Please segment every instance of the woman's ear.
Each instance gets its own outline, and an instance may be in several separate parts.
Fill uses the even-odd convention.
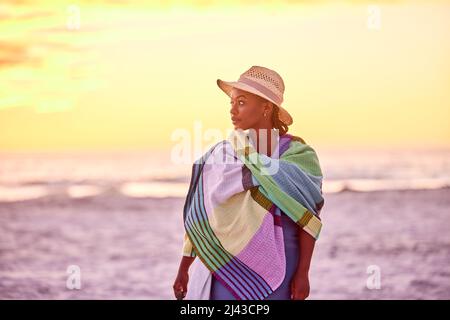
[[[267,101],[267,106],[265,110],[267,110],[267,111],[269,114],[273,112],[274,111],[274,107],[272,102]]]
[[[272,103],[266,100],[266,101],[263,102],[263,107],[264,111],[269,112],[271,112],[272,108],[273,110]]]

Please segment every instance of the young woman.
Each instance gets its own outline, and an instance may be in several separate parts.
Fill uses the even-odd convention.
[[[237,82],[216,81],[218,85],[230,98],[230,115],[235,131],[231,141],[225,140],[211,148],[193,167],[191,182],[184,209],[185,232],[183,254],[173,288],[176,298],[223,300],[242,299],[306,299],[310,293],[309,270],[315,243],[321,229],[320,212],[324,203],[322,195],[322,174],[316,153],[303,139],[286,133],[293,119],[282,106],[284,90],[284,82],[279,74],[268,68],[253,66],[241,75]],[[236,163],[206,163],[218,154],[230,156]],[[195,260],[196,266],[188,288],[189,268]],[[251,161],[251,155],[257,155],[261,161]]]

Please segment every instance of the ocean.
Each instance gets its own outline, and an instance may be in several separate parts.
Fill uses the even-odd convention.
[[[51,195],[71,198],[94,197],[109,191],[116,191],[128,197],[160,198],[165,197],[185,197],[189,185],[192,161],[184,163],[175,163],[171,159],[170,151],[125,151],[117,152],[38,153],[0,153],[0,202],[27,200]],[[450,149],[412,150],[372,150],[358,151],[350,150],[323,150],[317,151],[323,174],[323,193],[336,193],[348,190],[366,192],[381,190],[411,190],[448,188],[450,184]]]
[[[183,229],[182,210],[190,179],[191,164],[174,164],[168,152],[130,151],[117,152],[4,153],[0,155],[0,299],[173,299],[172,287],[181,257]],[[310,273],[311,299],[450,299],[450,232],[449,150],[407,151],[385,151],[325,150],[318,151],[324,177],[323,187],[325,203],[321,213],[323,228],[315,247]],[[74,272],[79,272],[79,288],[69,285]]]

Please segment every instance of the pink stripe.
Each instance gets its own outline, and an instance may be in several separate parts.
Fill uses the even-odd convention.
[[[286,266],[286,261],[284,244],[283,231],[281,227],[274,225],[272,213],[267,212],[260,227],[255,234],[242,250],[235,256],[256,273],[260,275],[266,282],[273,291],[282,283],[285,275],[284,273]],[[266,267],[270,265],[270,269]]]
[[[254,81],[244,77],[240,77],[239,80],[239,82],[241,82],[253,87],[259,91],[264,94],[275,102],[276,104],[281,105],[282,101],[279,97],[270,90],[257,82]]]

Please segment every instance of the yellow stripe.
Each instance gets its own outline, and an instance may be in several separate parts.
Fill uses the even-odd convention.
[[[313,216],[313,214],[308,210],[306,210],[303,215],[301,219],[296,223],[300,225],[303,227],[306,226]]]
[[[314,218],[313,218],[309,221],[307,225],[311,230],[315,230],[317,234],[320,233],[320,232],[322,225],[321,221],[316,217],[314,215]]]
[[[271,210],[269,209],[271,208],[273,203],[266,197],[260,192],[258,187],[254,187],[250,189],[251,193],[253,199],[264,208],[267,210]]]

